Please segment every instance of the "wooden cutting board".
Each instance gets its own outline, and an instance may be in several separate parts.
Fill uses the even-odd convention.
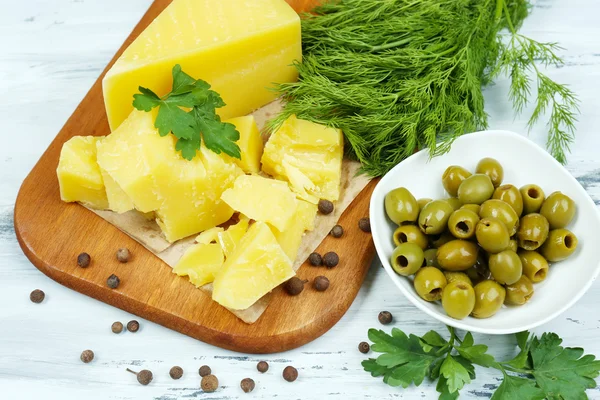
[[[342,215],[340,223],[346,230],[342,239],[327,237],[316,250],[321,253],[336,251],[340,257],[341,263],[331,270],[313,267],[306,263],[298,270],[298,276],[311,282],[317,275],[326,275],[332,284],[326,292],[318,292],[308,286],[300,296],[291,297],[280,288],[275,289],[271,304],[257,322],[251,325],[246,324],[215,302],[205,293],[171,272],[171,268],[137,242],[107,222],[78,204],[67,204],[60,200],[56,169],[62,144],[75,135],[106,135],[110,133],[104,108],[101,84],[102,77],[121,53],[148,24],[169,4],[171,0],[156,0],[152,5],[22,184],[15,206],[14,220],[16,235],[25,254],[37,268],[56,281],[79,292],[200,340],[223,348],[249,353],[272,353],[292,349],[315,339],[331,328],[349,308],[361,285],[374,255],[374,248],[371,236],[358,229],[357,221],[368,214],[369,200],[374,187],[374,181],[367,186]],[[119,264],[114,254],[119,247],[129,248],[134,256],[128,264]],[[85,251],[92,256],[92,264],[84,270],[76,265],[77,255]],[[122,282],[118,289],[112,290],[106,286],[106,278],[115,272]],[[298,10],[304,10],[316,0],[287,0]]]

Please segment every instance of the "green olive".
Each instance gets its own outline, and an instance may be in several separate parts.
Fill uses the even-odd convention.
[[[475,235],[475,229],[479,220],[479,216],[472,211],[465,209],[458,209],[452,213],[449,219],[448,224],[448,228],[451,234],[455,237],[461,239],[469,239]]]
[[[464,272],[471,280],[474,285],[484,280],[491,280],[492,276],[486,264],[482,264],[476,263],[476,265],[469,269]],[[479,256],[482,258],[484,257]]]
[[[526,275],[522,275],[520,279],[516,282],[510,285],[506,286],[506,293],[505,304],[510,305],[522,305],[529,301],[529,299],[533,296],[534,290],[533,285],[531,281]]]
[[[492,196],[494,189],[494,187],[489,177],[484,174],[475,174],[464,180],[460,185],[458,191],[458,199],[464,204],[481,204]]]
[[[428,236],[432,247],[437,248],[438,248],[447,243],[453,240],[455,240],[455,238],[450,232],[446,231],[441,234],[437,235],[432,235]]]
[[[455,281],[447,284],[443,291],[442,298],[442,305],[447,314],[454,319],[463,319],[469,315],[473,310],[475,306],[475,292],[473,288],[470,284],[460,281]]]
[[[437,255],[437,261],[441,268],[450,271],[463,271],[468,269],[475,265],[477,258],[479,249],[477,245],[471,241],[461,240],[453,240],[438,248]]]
[[[498,187],[502,183],[504,175],[503,168],[500,163],[496,160],[492,158],[487,157],[480,160],[476,168],[476,174],[484,174],[488,176],[492,182],[494,187]]]
[[[525,276],[534,283],[538,283],[546,279],[549,267],[548,262],[542,255],[535,251],[519,250],[518,255],[522,263],[523,269],[523,275]]]
[[[495,281],[501,284],[510,285],[518,281],[522,274],[522,263],[517,253],[511,250],[505,250],[499,253],[490,255],[489,260],[489,268]]]
[[[417,203],[419,207],[419,210],[422,210],[424,206],[428,203],[432,201],[432,199],[430,198],[421,198],[417,200]]]
[[[510,205],[519,217],[523,214],[523,199],[521,193],[518,188],[509,184],[498,186],[495,190],[492,197],[494,199],[502,200]]]
[[[515,239],[511,239],[509,242],[509,244],[508,249],[513,251],[516,252],[518,251],[518,244],[516,240]]]
[[[421,231],[417,226],[413,225],[400,225],[395,231],[393,235],[393,239],[396,246],[408,242],[416,244],[424,250],[429,246],[428,238]]]
[[[475,214],[479,215],[480,207],[480,205],[476,204],[465,204],[461,206],[461,209],[467,209],[474,212]]]
[[[520,192],[522,197],[523,205],[523,214],[538,213],[544,201],[545,197],[544,191],[538,186],[533,184],[529,184],[524,186],[520,188]]]
[[[475,306],[471,314],[474,318],[487,318],[492,316],[499,311],[505,300],[506,292],[505,288],[496,282],[491,280],[486,280],[479,283],[474,287],[475,295]]]
[[[388,216],[392,221],[398,225],[400,225],[406,222],[414,222],[417,220],[419,212],[419,208],[416,200],[412,194],[405,187],[400,187],[389,192],[385,197],[385,209]]]
[[[573,200],[569,197],[558,191],[550,194],[544,201],[540,210],[540,214],[544,216],[548,221],[551,229],[565,228],[572,220],[575,214],[576,206]]]
[[[414,286],[417,293],[421,298],[427,301],[436,301],[441,299],[443,290],[446,287],[447,283],[445,276],[440,270],[434,267],[422,267],[417,273],[414,280]]]
[[[452,206],[453,210],[458,210],[462,205],[462,204],[458,198],[453,197],[451,198],[441,199],[444,201],[445,201]]]
[[[441,200],[434,200],[425,205],[425,206],[421,211],[418,217],[418,223],[420,228],[424,233],[429,235],[436,234],[441,234],[447,227],[447,223],[450,216],[454,210],[452,206],[448,202]]]
[[[430,266],[434,267],[439,268],[439,264],[437,262],[437,249],[433,248],[432,249],[428,249],[424,251],[425,266]]]
[[[460,281],[461,282],[467,283],[468,285],[472,286],[472,282],[468,275],[467,274],[463,272],[451,271],[444,271],[444,276],[445,276],[448,283]]]
[[[478,224],[477,223],[476,232],[477,241],[482,248],[489,253],[498,253],[508,248],[510,240],[510,237],[507,228],[503,222],[494,218],[482,218]]]
[[[481,206],[479,214],[480,218],[496,218],[503,222],[506,226],[510,236],[514,235],[517,231],[519,224],[519,217],[511,206],[507,203],[501,200],[491,199],[484,202]]]
[[[406,243],[402,243],[394,249],[391,258],[391,265],[395,272],[403,276],[409,276],[417,272],[424,264],[424,257],[423,250],[417,244],[408,242]]]
[[[453,165],[447,168],[443,174],[442,178],[442,182],[445,189],[450,196],[455,197],[457,196],[459,186],[465,179],[471,176],[471,173],[462,167]]]
[[[540,247],[544,242],[548,236],[549,230],[549,224],[546,218],[540,214],[536,213],[532,213],[526,215],[521,218],[519,228],[516,236],[520,247],[526,250],[534,250]]]
[[[541,247],[540,250],[541,255],[549,262],[556,262],[561,261],[569,257],[576,250],[578,243],[577,237],[570,231],[561,227],[560,229],[551,230],[548,235],[547,239]]]

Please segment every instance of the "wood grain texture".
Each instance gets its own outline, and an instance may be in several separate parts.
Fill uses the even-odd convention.
[[[205,293],[197,289],[184,278],[175,276],[169,267],[139,244],[108,223],[77,204],[66,204],[60,200],[58,181],[55,173],[62,144],[74,135],[106,135],[110,133],[104,110],[101,83],[103,72],[91,89],[23,183],[16,201],[14,216],[15,231],[20,245],[27,256],[42,272],[65,286],[162,325],[219,347],[250,353],[271,353],[292,349],[317,338],[333,326],[349,308],[359,290],[374,254],[374,249],[371,237],[357,228],[357,221],[368,214],[368,205],[374,182],[367,186],[340,218],[340,223],[347,228],[343,239],[326,238],[316,251],[323,253],[335,250],[340,256],[340,265],[333,269],[315,268],[305,263],[297,273],[300,278],[312,281],[317,275],[326,275],[332,283],[331,288],[322,293],[308,287],[300,296],[290,297],[280,288],[275,289],[270,306],[257,322],[251,325],[246,324],[215,302]],[[169,4],[170,0],[157,0],[151,6],[114,58],[113,62],[130,42]],[[115,258],[115,251],[121,247],[129,248],[134,256],[128,264],[120,264]],[[76,265],[76,256],[83,251],[89,253],[93,260],[91,266],[84,270]],[[112,273],[120,277],[121,283],[118,289],[112,290],[106,286],[106,280]]]

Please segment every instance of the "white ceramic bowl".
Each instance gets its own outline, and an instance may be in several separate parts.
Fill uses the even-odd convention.
[[[428,151],[420,151],[399,164],[381,179],[373,193],[370,204],[370,216],[373,238],[378,255],[390,278],[413,304],[429,315],[448,325],[461,329],[490,334],[508,334],[534,328],[553,319],[573,305],[590,287],[600,272],[600,250],[597,245],[600,232],[600,214],[592,200],[574,177],[545,151],[526,138],[513,132],[492,130],[462,136],[455,141],[447,154],[430,159]],[[577,236],[579,243],[576,252],[568,259],[552,265],[546,280],[534,285],[535,292],[529,303],[519,307],[504,307],[493,317],[486,319],[466,318],[460,321],[447,316],[439,302],[430,303],[421,299],[414,290],[411,279],[395,274],[389,262],[394,247],[392,236],[396,226],[387,218],[384,207],[384,197],[389,191],[398,187],[407,187],[417,199],[425,197],[434,199],[448,197],[441,183],[443,171],[450,165],[460,165],[473,172],[480,158],[493,157],[504,166],[504,182],[520,187],[531,182],[539,185],[547,195],[555,191],[561,191],[571,197],[577,205],[576,217],[567,228]]]

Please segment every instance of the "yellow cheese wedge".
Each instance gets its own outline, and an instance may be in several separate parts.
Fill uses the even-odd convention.
[[[218,237],[219,232],[223,232],[225,228],[219,227],[215,227],[207,230],[201,233],[196,237],[195,241],[198,243],[204,244],[217,243]]]
[[[221,246],[225,257],[229,257],[236,247],[248,229],[249,223],[249,219],[246,217],[241,217],[238,223],[229,227],[226,231],[220,232],[218,234],[218,242]]]
[[[276,239],[284,251],[293,262],[297,257],[304,233],[308,225],[312,230],[313,223],[317,210],[317,206],[302,200],[298,200],[298,206],[292,220],[288,225],[284,231],[280,231],[274,227],[270,227]]]
[[[318,208],[316,204],[314,204],[304,201],[299,201],[297,207],[296,214],[303,223],[304,227],[304,230],[311,231],[314,229],[314,223]]]
[[[266,223],[256,222],[249,229],[233,253],[225,262],[219,273],[214,279],[213,299],[223,306],[236,310],[245,309],[249,307],[262,297],[280,284],[286,281],[295,275],[290,258],[284,252]]]
[[[62,148],[57,169],[57,173],[60,189],[61,200],[68,202],[80,202],[90,207],[98,209],[104,209],[108,208],[108,202],[103,179],[100,168],[97,163],[97,155],[96,144],[99,138],[91,136],[75,136],[65,143]]]
[[[213,281],[216,275],[223,266],[224,256],[220,246],[217,244],[206,244],[200,243],[189,248],[175,266],[172,271],[180,276],[188,276],[191,283],[198,287],[202,286]]]
[[[285,229],[295,212],[297,201],[295,196],[289,188],[288,183],[255,175],[242,175],[235,180],[233,187],[223,192],[221,198],[233,209],[242,213],[248,217],[257,221],[267,222],[281,231]]]
[[[292,65],[293,61],[301,59],[301,38],[299,17],[289,5],[283,0],[174,0],[130,45],[107,73],[103,81],[104,98],[111,130],[115,130],[131,113],[133,96],[140,86],[149,88],[159,95],[163,95],[170,91],[172,82],[171,71],[175,64],[180,64],[183,70],[193,77],[205,80],[221,95],[227,106],[218,110],[223,119],[245,115],[275,99],[278,93],[268,89],[275,83],[292,82],[297,79],[297,71]]]
[[[105,187],[109,205],[109,209],[115,212],[120,213],[124,213],[133,209],[134,209],[134,205],[132,201],[129,197],[119,186],[105,170],[101,169],[101,172]]]
[[[318,199],[327,199],[333,201],[339,199],[343,149],[343,135],[341,130],[299,119],[292,115],[271,136],[265,146],[262,158],[262,170],[273,177],[289,181],[294,189],[302,199],[315,202],[308,195],[314,196]]]
[[[258,173],[260,170],[260,161],[263,151],[263,146],[264,144],[253,115],[250,115],[231,119],[224,121],[235,125],[240,135],[240,139],[235,143],[240,147],[241,153],[241,159],[230,157],[224,154],[224,157],[228,160],[236,163],[245,173]]]

